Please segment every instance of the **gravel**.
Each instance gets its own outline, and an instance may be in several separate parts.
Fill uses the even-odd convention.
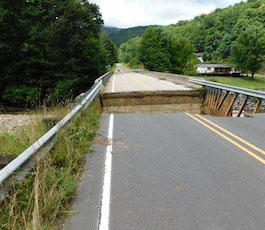
[[[8,131],[9,132],[13,132],[21,128],[26,126],[32,121],[35,119],[35,116],[31,115],[18,115],[4,114],[0,114],[0,132]]]

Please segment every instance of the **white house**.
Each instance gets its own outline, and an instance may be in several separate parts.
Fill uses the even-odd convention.
[[[197,67],[197,73],[200,75],[213,75],[230,76],[240,76],[240,74],[241,72],[233,67],[233,66],[225,64],[198,64]]]

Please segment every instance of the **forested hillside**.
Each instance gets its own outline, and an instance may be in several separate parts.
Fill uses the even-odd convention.
[[[9,0],[11,1],[0,1],[0,64],[1,68],[0,75],[0,102],[6,104],[12,104],[21,106],[26,105],[31,106],[48,102],[62,100],[76,95],[89,89],[97,77],[106,72],[106,66],[112,64],[116,57],[110,58],[110,56],[116,54],[114,45],[107,36],[101,36],[101,28],[103,21],[97,5],[88,2],[84,0],[57,0],[45,1],[41,0],[25,1]]]
[[[214,12],[207,15],[203,15],[196,17],[190,21],[181,21],[175,25],[165,27],[164,29],[172,33],[188,38],[193,44],[196,52],[203,52],[205,60],[225,59],[231,55],[231,43],[237,39],[241,32],[245,31],[248,26],[253,25],[259,25],[265,27],[265,0],[248,0],[248,3],[242,2],[234,5],[234,6],[223,9],[216,9]]]
[[[192,20],[188,21],[181,21],[174,25],[156,28],[162,31],[155,33],[147,30],[140,40],[130,41],[122,45],[119,51],[120,60],[127,62],[129,60],[134,63],[143,63],[145,67],[150,66],[150,59],[147,64],[141,55],[145,54],[141,51],[141,47],[145,42],[146,38],[152,34],[160,33],[172,39],[184,39],[187,43],[191,43],[194,52],[198,52],[203,53],[204,61],[223,62],[234,63],[244,72],[250,72],[253,74],[259,70],[264,62],[265,48],[265,0],[248,0],[248,2],[242,2],[224,9],[217,9],[213,12],[207,15],[203,15],[196,17]],[[145,52],[152,56],[153,62],[157,65],[151,65],[153,70],[161,69],[161,64],[157,59],[162,57],[158,54],[168,46],[165,42],[161,42],[158,48],[154,41]],[[180,69],[172,69],[168,63],[171,61],[166,61],[163,68],[170,72],[185,73],[187,68],[183,67]],[[169,50],[162,55],[169,57],[166,59],[170,60]],[[179,50],[175,50],[177,55]],[[188,63],[195,62],[190,60]]]
[[[120,29],[116,27],[102,26],[101,30],[104,34],[105,33],[109,35],[113,33],[119,31],[117,30],[121,30]]]
[[[119,29],[119,30],[115,32],[110,34],[110,38],[114,41],[115,45],[118,47],[123,43],[127,42],[130,39],[139,36],[141,36],[144,32],[149,26],[137,26],[139,27],[135,27],[126,29]]]

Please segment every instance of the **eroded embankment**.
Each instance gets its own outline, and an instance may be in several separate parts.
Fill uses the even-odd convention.
[[[170,91],[136,92],[108,93],[101,94],[101,100],[103,108],[105,113],[164,113],[185,112],[198,113],[200,114],[204,112],[203,103],[204,91],[200,90],[192,90],[190,91]]]

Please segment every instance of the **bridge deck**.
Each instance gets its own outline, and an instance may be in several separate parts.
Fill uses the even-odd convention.
[[[117,64],[118,65],[114,75],[113,75],[104,91],[108,93],[109,93],[113,91],[118,92],[122,92],[143,91],[163,91],[182,90],[187,91],[185,90],[190,90],[190,88],[184,85],[179,85],[165,80],[155,78],[140,74],[131,72],[121,65]]]

